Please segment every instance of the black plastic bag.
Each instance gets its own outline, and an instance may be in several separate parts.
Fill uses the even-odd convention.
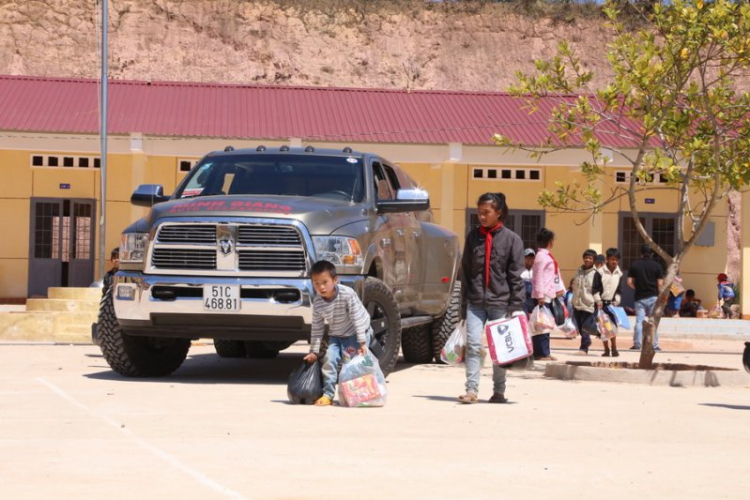
[[[550,309],[555,320],[556,325],[560,326],[564,324],[566,319],[567,319],[568,313],[561,296],[552,300],[548,305],[549,309]]]
[[[601,335],[599,331],[595,313],[589,316],[584,322],[581,328],[582,331],[592,336],[600,337]]]
[[[302,365],[290,374],[288,382],[287,393],[290,403],[295,404],[304,404],[311,405],[323,395],[322,379],[320,366],[317,360],[311,364],[303,361]]]

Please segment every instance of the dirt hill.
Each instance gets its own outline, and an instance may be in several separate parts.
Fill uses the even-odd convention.
[[[504,4],[431,3],[420,0],[315,0],[283,1],[211,0],[110,0],[109,24],[110,71],[113,78],[124,79],[249,83],[278,83],[295,85],[474,90],[503,90],[514,81],[515,70],[532,70],[532,60],[553,55],[558,40],[568,40],[581,52],[588,66],[601,73],[605,62],[603,50],[609,36],[600,17],[592,15],[579,17],[559,11],[552,17],[521,13]],[[91,0],[0,0],[0,74],[98,77],[99,5]]]

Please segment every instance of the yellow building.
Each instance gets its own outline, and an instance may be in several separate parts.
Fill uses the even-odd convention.
[[[536,159],[524,152],[492,145],[490,138],[522,123],[515,132],[518,139],[541,145],[547,125],[531,121],[517,100],[505,94],[491,93],[325,89],[201,84],[111,83],[107,171],[105,258],[118,243],[121,230],[148,211],[130,204],[130,196],[137,184],[163,184],[166,193],[171,193],[193,164],[205,154],[231,144],[234,148],[313,145],[375,152],[399,164],[429,192],[436,221],[462,235],[470,228],[477,198],[485,191],[505,192],[510,207],[509,226],[523,237],[526,246],[533,246],[537,230],[544,225],[556,233],[555,253],[566,281],[580,264],[583,251],[591,247],[602,254],[609,246],[621,249],[624,269],[636,258],[641,241],[632,224],[627,198],[617,200],[592,220],[585,215],[542,210],[536,202],[541,189],[553,190],[556,181],[580,178],[579,165],[586,155],[575,147]],[[0,154],[3,181],[0,185],[0,299],[16,299],[45,294],[48,286],[85,286],[98,278],[100,189],[97,87],[96,81],[21,77],[0,77]],[[724,202],[715,209],[710,228],[682,265],[682,281],[708,304],[714,302],[717,273],[726,271],[727,208]],[[652,237],[666,249],[674,248],[676,212],[680,209],[677,191],[658,191],[659,195],[638,194],[638,208]],[[614,155],[608,183],[628,182],[627,164]],[[743,236],[743,258],[750,249],[750,236]],[[742,293],[742,301],[750,300],[750,293]]]

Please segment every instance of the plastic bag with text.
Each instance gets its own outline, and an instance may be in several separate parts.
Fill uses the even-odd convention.
[[[451,365],[457,365],[464,362],[467,337],[466,323],[462,320],[456,327],[441,350],[441,360],[445,363]]]
[[[289,401],[293,404],[305,404],[310,405],[323,395],[323,391],[320,366],[318,360],[311,364],[303,361],[302,365],[291,373],[288,380],[287,394]]]
[[[355,407],[380,407],[385,405],[387,398],[387,391],[385,378],[376,357],[369,352],[365,355],[358,355],[342,366],[339,376],[338,398],[340,406]]]
[[[489,351],[493,364],[501,366],[512,364],[516,361],[532,356],[533,352],[533,348],[529,328],[528,321],[525,315],[521,315],[508,318],[486,322],[485,331]]]

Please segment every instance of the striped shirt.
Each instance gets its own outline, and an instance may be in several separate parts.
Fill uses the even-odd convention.
[[[313,301],[312,307],[313,311],[312,318],[311,347],[310,352],[319,353],[322,338],[327,324],[329,336],[342,338],[351,336],[356,334],[358,343],[362,344],[366,342],[366,333],[370,326],[370,316],[354,290],[346,286],[337,284],[334,297],[329,301],[318,295]]]

